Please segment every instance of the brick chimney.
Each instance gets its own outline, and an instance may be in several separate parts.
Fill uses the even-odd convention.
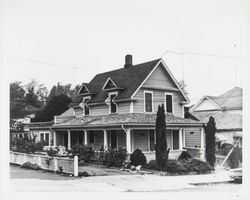
[[[132,66],[133,66],[132,61],[132,55],[129,55],[129,54],[125,56],[125,63],[124,68],[128,68]]]

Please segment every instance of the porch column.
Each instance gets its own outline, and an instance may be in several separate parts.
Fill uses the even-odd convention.
[[[204,128],[202,128],[200,132],[201,132],[201,148],[204,148],[205,147],[204,142]]]
[[[87,130],[84,130],[84,145],[87,145],[88,143],[88,134]]]
[[[132,152],[131,147],[131,129],[127,129],[126,132],[126,148],[128,153],[131,153]]]
[[[72,148],[71,147],[71,134],[70,130],[66,131],[68,132],[68,149]]]
[[[107,130],[103,130],[104,134],[104,149],[107,149],[108,147],[108,141],[107,134]]]
[[[200,155],[200,159],[205,160],[205,151],[204,136],[204,128],[202,128],[200,129],[201,137],[201,142]]]
[[[183,133],[182,135],[183,129],[179,129],[179,150],[182,150],[183,148]]]
[[[49,134],[49,138],[48,145],[51,146],[52,133],[51,131]]]
[[[53,134],[53,146],[56,146],[57,142],[56,144],[56,131],[54,131]]]

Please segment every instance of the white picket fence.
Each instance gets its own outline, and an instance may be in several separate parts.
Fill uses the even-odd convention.
[[[76,156],[75,155],[74,159],[70,158],[60,157],[53,157],[45,155],[33,154],[29,154],[16,152],[10,151],[10,163],[19,165],[23,165],[24,163],[29,162],[33,164],[37,164],[39,166],[43,169],[53,171],[58,171],[66,173],[74,174],[74,176],[78,176],[78,157]]]

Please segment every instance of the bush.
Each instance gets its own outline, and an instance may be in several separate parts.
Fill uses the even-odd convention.
[[[112,167],[122,167],[123,164],[127,157],[127,153],[126,149],[122,148],[119,148],[115,149],[109,149],[106,151],[104,151],[104,158],[102,162],[104,165]]]
[[[89,162],[91,158],[95,155],[95,153],[92,147],[92,146],[85,145],[81,145],[77,144],[73,146],[71,150],[68,151],[72,154],[72,157],[76,156],[74,155],[78,156],[79,160],[79,161],[84,160],[85,162]]]
[[[210,173],[212,169],[208,163],[197,159],[181,160],[173,160],[169,159],[168,162],[167,167],[162,171],[167,171],[168,173],[177,174],[187,174],[193,172],[200,174]],[[144,165],[144,168],[158,170],[160,170],[155,160],[151,160],[148,164]]]
[[[40,170],[41,168],[39,165],[30,163],[31,162],[26,162],[20,167],[23,168],[36,170]]]
[[[58,147],[49,147],[48,151],[47,149],[46,151],[47,155],[53,157],[57,155],[59,150],[58,151]]]
[[[192,156],[186,151],[182,151],[182,152],[178,158],[178,160],[187,160],[192,158]]]
[[[137,166],[140,165],[144,165],[147,161],[145,156],[140,149],[136,149],[131,155],[130,157],[131,165]]]

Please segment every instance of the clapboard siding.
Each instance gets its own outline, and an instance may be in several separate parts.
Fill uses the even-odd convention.
[[[183,130],[185,131],[185,147],[199,147],[200,149],[201,145],[201,130],[197,128],[191,128]],[[193,132],[193,134],[190,133]]]
[[[160,105],[163,103],[165,106],[165,93],[172,93],[173,95],[173,104],[174,110],[173,108],[174,115],[180,117],[184,117],[183,108],[181,104],[179,103],[181,99],[179,94],[178,93],[178,92],[158,90],[153,90],[141,89],[136,93],[135,97],[136,101],[133,104],[133,109],[135,113],[143,113],[144,111],[144,91],[153,91],[153,109],[154,113],[156,113],[158,109],[158,105]]]
[[[109,106],[105,104],[100,105],[92,106],[90,109],[90,115],[94,116],[99,115],[105,115],[109,114]]]
[[[134,130],[132,136],[133,134],[133,144],[134,150],[138,148],[139,149],[143,151],[149,151],[149,147],[148,134],[148,130]]]
[[[165,87],[172,87],[177,88],[173,82],[170,77],[165,71],[166,70],[164,70],[162,65],[161,65],[155,69],[155,70],[147,80],[145,83],[145,85],[151,85]]]
[[[123,103],[119,103],[118,106],[118,110],[119,114],[129,113],[130,111],[130,102],[121,102]]]

